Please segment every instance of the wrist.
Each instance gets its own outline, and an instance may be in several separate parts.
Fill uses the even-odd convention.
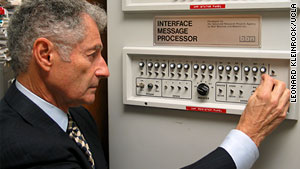
[[[249,131],[246,127],[242,127],[239,125],[235,128],[238,130],[242,132],[248,136],[256,145],[258,148],[260,145],[260,144],[264,138],[264,136],[260,135],[257,133]]]

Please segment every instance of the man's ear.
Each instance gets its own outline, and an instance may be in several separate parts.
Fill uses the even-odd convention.
[[[53,63],[53,58],[56,52],[55,53],[55,48],[53,43],[49,40],[45,38],[39,38],[34,42],[33,49],[33,58],[34,58],[36,63],[40,66],[40,68],[46,71],[49,71]]]

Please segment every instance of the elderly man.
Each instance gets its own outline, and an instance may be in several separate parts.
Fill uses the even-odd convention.
[[[41,168],[50,169],[93,168],[102,169],[107,168],[95,122],[87,110],[82,107],[75,107],[84,104],[92,103],[95,98],[95,93],[99,80],[109,76],[109,71],[101,53],[103,47],[99,32],[104,29],[106,22],[106,16],[104,10],[81,0],[30,0],[24,2],[11,19],[8,31],[9,39],[8,43],[13,63],[11,63],[18,79],[12,85],[0,103],[0,168]],[[220,147],[194,164],[185,168],[243,169],[251,167],[257,157],[257,148],[263,139],[284,120],[289,104],[289,91],[283,82],[273,79],[269,75],[264,75],[260,86],[250,99],[234,134],[235,138],[243,138],[238,142],[227,141],[226,145]],[[231,150],[243,151],[237,153]]]

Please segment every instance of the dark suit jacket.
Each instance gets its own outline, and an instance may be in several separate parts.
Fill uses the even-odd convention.
[[[0,103],[0,168],[4,169],[8,168],[13,169],[71,169],[75,168],[90,169],[91,167],[85,155],[72,139],[45,113],[36,105],[18,90],[13,83]],[[77,108],[71,108],[70,113],[87,140],[95,162],[96,169],[105,169],[107,166],[99,138],[96,125],[93,119],[87,110],[82,107]]]
[[[236,166],[233,160],[226,150],[220,147],[214,151],[209,154],[195,163],[183,168],[184,169],[236,169]]]
[[[18,90],[13,83],[0,103],[0,169],[76,169],[80,168],[85,169],[91,168],[86,156],[69,136],[45,113],[36,105]],[[94,158],[96,169],[102,169],[107,168],[100,141],[97,132],[97,128],[93,119],[87,110],[82,107],[77,108],[71,108],[70,113],[84,135],[88,143]],[[183,168],[186,169],[234,169],[236,168],[235,164],[229,154],[223,148],[219,148],[195,163]]]

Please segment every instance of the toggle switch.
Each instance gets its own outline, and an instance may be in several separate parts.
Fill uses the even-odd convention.
[[[177,67],[180,71],[182,68],[182,64],[178,64]]]
[[[144,62],[140,62],[139,65],[140,68],[143,68],[145,64]]]
[[[142,83],[140,83],[136,85],[136,87],[143,88],[144,88],[145,85]]]
[[[184,67],[185,70],[188,70],[190,66],[188,65],[190,64],[185,64]]]
[[[150,70],[153,66],[153,63],[151,62],[148,63],[148,67]]]
[[[209,65],[208,68],[209,71],[213,71],[214,70],[214,66],[213,65]]]
[[[162,69],[164,69],[168,66],[164,63],[162,63],[161,66]]]
[[[230,65],[227,65],[225,69],[226,69],[227,72],[230,72],[232,68]]]
[[[171,63],[170,66],[171,69],[175,69],[176,65],[173,63]]]
[[[245,66],[244,68],[244,72],[247,73],[250,71],[250,67],[249,66]]]
[[[261,74],[262,73],[266,73],[266,67],[262,66],[260,69]]]
[[[254,73],[257,73],[258,71],[258,69],[255,65],[252,69],[253,74]]]
[[[148,89],[152,90],[151,89],[153,88],[153,84],[151,83],[148,84]]]
[[[224,66],[223,65],[219,65],[218,68],[219,71],[223,71],[224,70]]]
[[[199,69],[199,65],[198,64],[194,64],[193,68],[195,69],[193,70],[198,70]]]
[[[239,73],[239,68],[240,70],[239,66],[234,66],[233,71],[237,73],[238,71]]]
[[[201,65],[201,70],[204,71],[206,70],[206,65],[204,64]]]

